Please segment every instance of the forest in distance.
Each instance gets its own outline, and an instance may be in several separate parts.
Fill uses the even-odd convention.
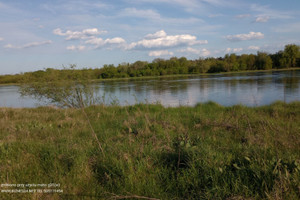
[[[232,54],[227,54],[223,57],[213,58],[214,57],[205,58],[201,58],[194,60],[189,60],[184,57],[173,57],[167,60],[158,58],[155,59],[151,62],[141,61],[137,61],[133,63],[122,63],[117,66],[113,65],[114,64],[105,65],[101,68],[90,69],[92,68],[75,69],[75,65],[71,65],[70,68],[58,69],[49,68],[32,72],[28,72],[12,75],[0,75],[0,84],[17,84],[29,82],[33,82],[61,80],[73,80],[84,79],[95,80],[121,78],[160,76],[168,75],[189,74],[214,73],[225,72],[260,70],[295,68],[300,66],[300,46],[295,44],[287,44],[284,49],[273,54],[269,54],[265,52],[257,52],[257,54],[244,54],[240,55]]]

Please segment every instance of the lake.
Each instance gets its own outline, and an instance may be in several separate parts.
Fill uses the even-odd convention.
[[[116,102],[121,105],[132,105],[141,102],[154,103],[158,102],[165,106],[175,106],[184,105],[193,106],[200,102],[213,101],[225,106],[240,104],[251,106],[255,106],[266,105],[278,100],[286,102],[300,101],[300,70],[293,70],[289,71],[252,72],[243,73],[223,74],[213,74],[193,76],[146,79],[127,80],[105,81],[97,83],[99,87],[99,93],[101,97],[104,96],[104,100],[106,104],[111,104]],[[19,86],[0,86],[0,107],[35,107],[47,104],[44,102],[40,102],[30,97],[20,97]]]

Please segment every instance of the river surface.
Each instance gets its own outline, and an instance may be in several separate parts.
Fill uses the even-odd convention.
[[[131,105],[142,102],[145,103],[160,103],[165,106],[177,106],[184,105],[193,106],[198,103],[202,102],[213,101],[225,106],[240,104],[251,106],[255,106],[266,105],[278,100],[286,102],[300,101],[300,70],[293,70],[291,71],[255,72],[244,73],[224,74],[203,75],[195,76],[171,78],[140,79],[136,80],[128,80],[106,81],[97,83],[99,90],[98,96],[103,98],[106,104],[110,104],[117,103],[121,105]],[[0,86],[0,107],[35,107],[48,104],[29,97],[21,97],[18,86]]]

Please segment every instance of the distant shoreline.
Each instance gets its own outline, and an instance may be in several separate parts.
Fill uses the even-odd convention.
[[[224,72],[210,73],[206,73],[188,74],[178,74],[170,75],[152,76],[133,77],[122,78],[118,78],[102,79],[95,79],[91,81],[99,82],[106,81],[127,80],[131,80],[140,79],[138,80],[146,79],[150,79],[167,78],[171,78],[195,76],[215,75],[231,74],[246,73],[264,72],[283,71],[291,71],[300,70],[300,67],[296,67],[298,68],[293,68],[277,69],[259,70],[252,70],[236,71]]]
[[[200,76],[211,75],[235,74],[242,73],[247,73],[266,72],[285,71],[291,71],[300,70],[300,67],[295,67],[297,68],[291,68],[277,69],[257,70],[251,70],[235,71],[225,72],[207,73],[203,73],[183,74],[175,74],[169,75],[151,76],[131,77],[120,78],[94,79],[90,80],[93,82],[102,82],[111,81],[136,80],[151,79],[170,78],[190,77]],[[21,83],[0,83],[0,86],[11,86],[16,85],[14,86],[21,85]]]

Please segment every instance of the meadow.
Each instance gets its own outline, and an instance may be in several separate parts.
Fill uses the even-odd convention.
[[[103,105],[91,106],[82,109],[46,107],[14,109],[10,108],[0,108],[0,181],[1,187],[0,199],[118,199],[239,199],[300,199],[300,102],[285,103],[277,102],[267,106],[255,107],[247,107],[240,105],[225,107],[212,102],[208,102],[191,107],[164,107],[158,104],[139,104],[132,106],[107,106]],[[17,188],[3,184],[24,184],[23,189],[35,189],[42,188],[32,184],[49,184],[52,183],[58,184],[59,192],[8,193],[3,190]]]

